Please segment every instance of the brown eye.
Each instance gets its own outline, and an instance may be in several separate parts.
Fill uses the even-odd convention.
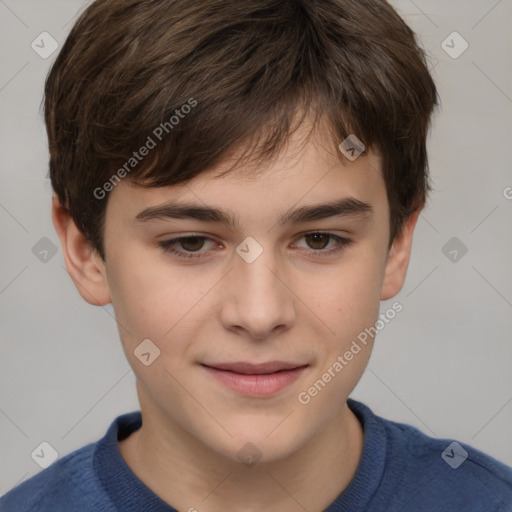
[[[193,236],[193,237],[189,237],[178,239],[178,243],[184,250],[194,252],[200,250],[204,245],[205,237]]]
[[[352,244],[353,240],[342,237],[329,232],[310,232],[302,235],[301,238],[306,245],[306,247],[297,245],[309,255],[315,257],[327,257],[336,255]]]
[[[311,233],[304,236],[307,241],[309,247],[316,250],[323,250],[328,244],[331,237],[333,236],[326,233]]]
[[[171,253],[181,258],[204,258],[206,257],[204,248],[208,241],[214,244],[214,241],[207,237],[195,235],[177,238],[160,242],[158,244],[165,253]]]

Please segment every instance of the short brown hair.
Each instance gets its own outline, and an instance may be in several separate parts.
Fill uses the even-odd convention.
[[[310,114],[328,121],[329,135],[336,146],[353,132],[369,148],[378,148],[383,158],[383,171],[390,210],[390,247],[408,216],[424,206],[430,189],[426,141],[432,113],[437,102],[437,90],[427,67],[424,51],[420,48],[411,29],[385,0],[96,0],[79,16],[45,82],[45,118],[49,140],[51,184],[61,203],[67,207],[77,225],[104,260],[103,230],[106,202],[97,191],[111,189],[116,174],[144,186],[160,187],[186,182],[217,163],[234,147],[245,147],[244,158],[262,162],[276,155],[294,129],[293,120],[299,110]],[[136,163],[132,153],[155,139],[155,129],[162,139]]]

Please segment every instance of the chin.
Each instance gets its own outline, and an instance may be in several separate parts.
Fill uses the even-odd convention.
[[[237,425],[225,426],[233,437],[222,435],[222,440],[216,439],[210,446],[215,451],[230,461],[243,464],[248,467],[258,464],[279,462],[296,452],[307,443],[314,433],[305,431],[300,425],[284,425],[288,421],[280,417],[279,421],[272,421],[270,426],[269,421],[254,422],[241,421]]]

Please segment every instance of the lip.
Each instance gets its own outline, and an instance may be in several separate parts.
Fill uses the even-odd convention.
[[[244,362],[222,363],[202,364],[201,366],[218,381],[228,388],[246,396],[259,397],[272,396],[293,383],[301,376],[308,366],[307,364],[293,363],[278,361],[271,361],[258,364]]]

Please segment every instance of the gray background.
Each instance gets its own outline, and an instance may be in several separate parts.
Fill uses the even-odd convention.
[[[403,310],[379,335],[368,369],[352,396],[370,405],[376,413],[416,426],[429,435],[463,441],[512,465],[512,267],[512,173],[511,136],[512,132],[511,39],[512,2],[508,0],[399,0],[392,2],[418,34],[428,53],[442,101],[429,142],[431,169],[435,190],[418,223],[407,281],[398,297],[382,304],[382,313],[397,299],[405,306]],[[122,351],[111,307],[92,307],[82,300],[65,270],[61,251],[41,262],[32,249],[44,236],[59,246],[50,218],[51,188],[47,176],[46,134],[39,109],[45,76],[57,53],[43,60],[30,45],[45,30],[62,44],[78,12],[87,4],[76,0],[0,0],[0,142],[1,146],[0,201],[1,256],[0,277],[0,495],[41,469],[29,456],[42,441],[48,441],[61,456],[102,436],[115,416],[138,408],[133,375]],[[440,45],[455,30],[470,44],[466,52],[454,60]],[[453,236],[469,251],[455,263],[442,250]],[[461,48],[457,39],[447,39],[453,53]]]

